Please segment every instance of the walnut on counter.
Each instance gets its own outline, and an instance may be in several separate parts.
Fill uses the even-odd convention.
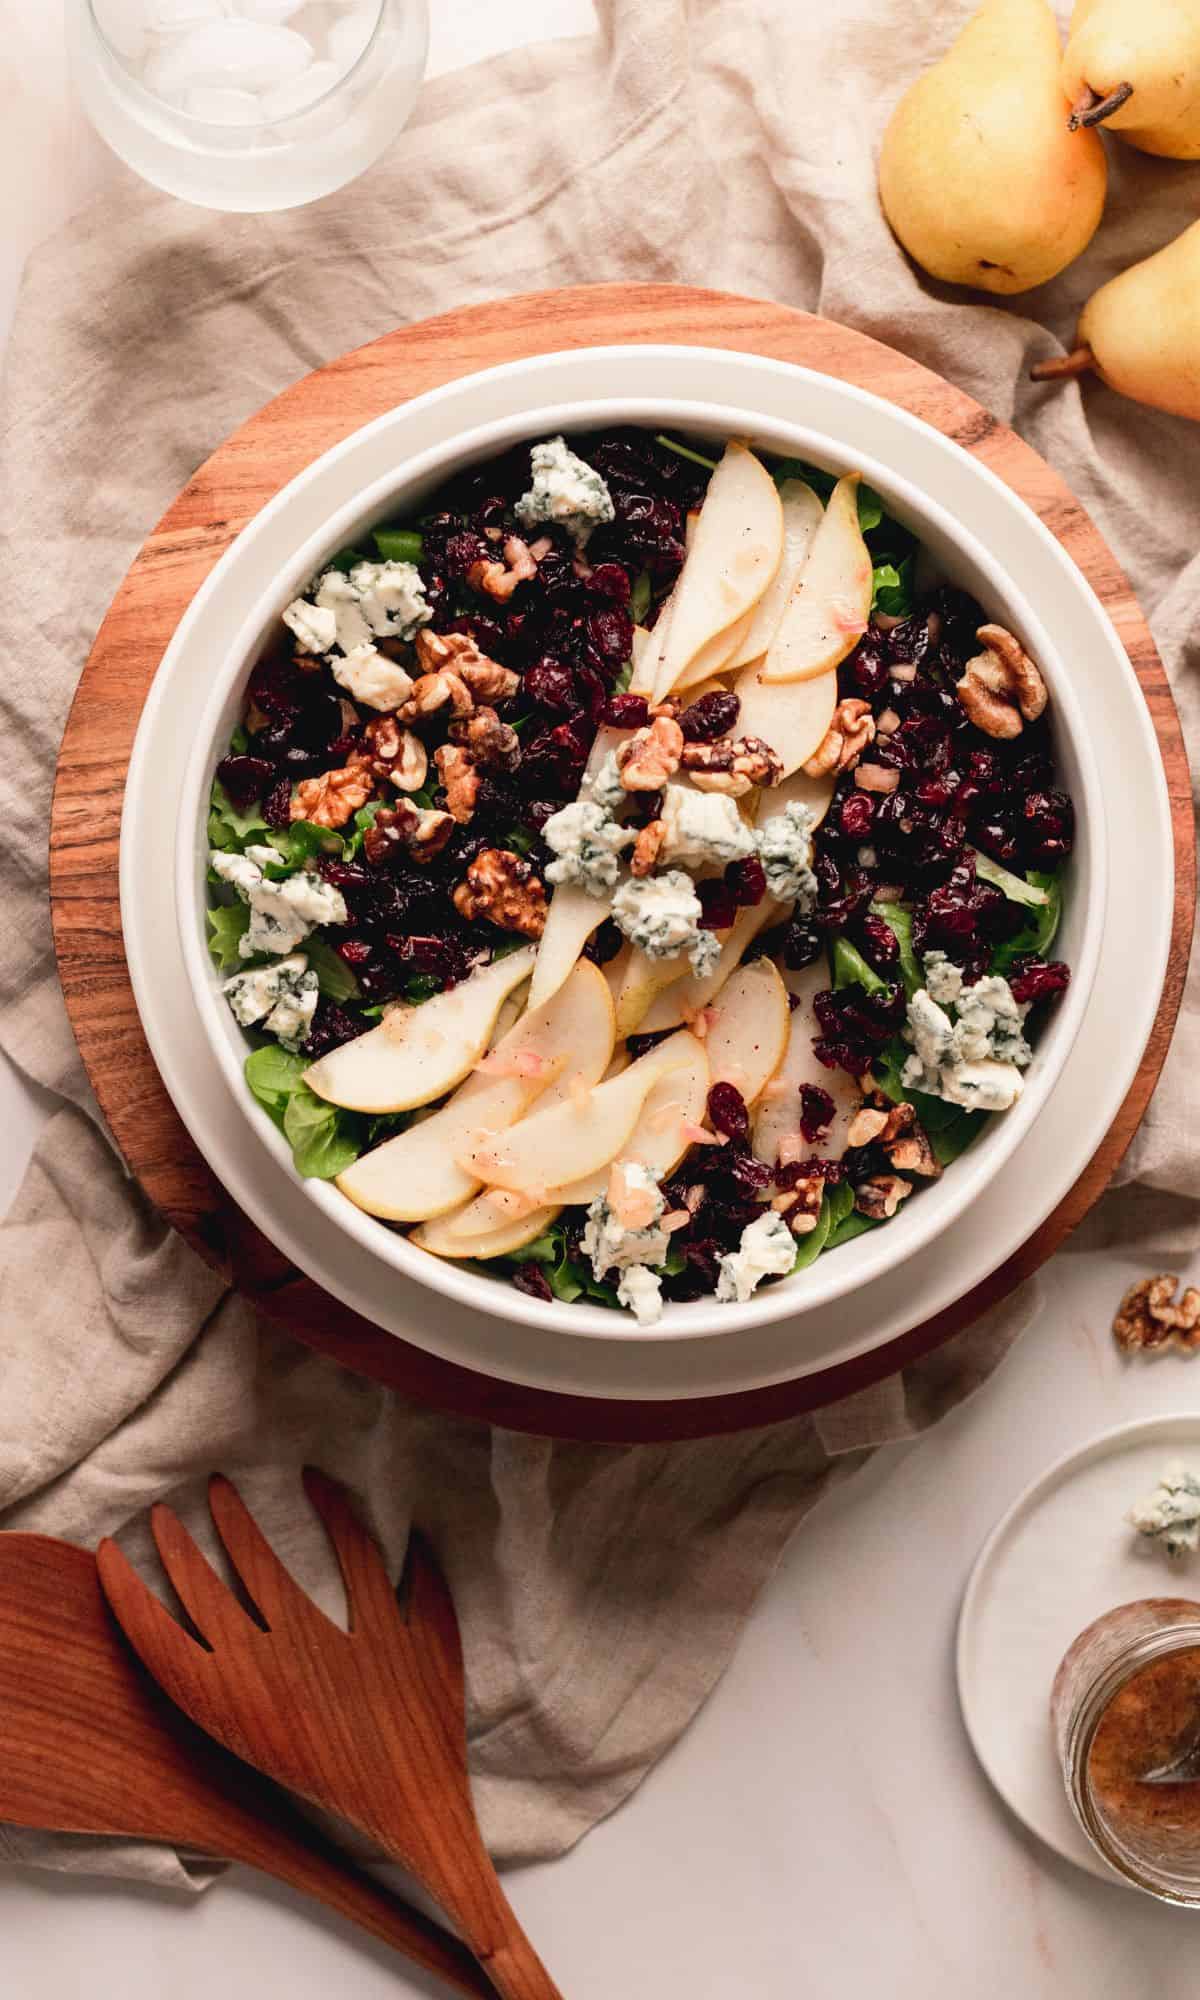
[[[1176,1303],[1176,1292],[1180,1282],[1177,1274],[1157,1274],[1140,1279],[1126,1291],[1113,1321],[1112,1331],[1117,1345],[1125,1352],[1162,1350],[1173,1342],[1189,1353],[1200,1346],[1200,1289],[1188,1285]]]

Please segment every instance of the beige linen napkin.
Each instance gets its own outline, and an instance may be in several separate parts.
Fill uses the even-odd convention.
[[[463,1619],[470,1685],[473,1770],[488,1840],[506,1860],[558,1853],[629,1793],[710,1692],[789,1533],[826,1484],[879,1441],[916,1434],[984,1378],[1012,1340],[1030,1302],[1013,1304],[902,1377],[811,1419],[740,1438],[634,1450],[556,1445],[440,1418],[336,1369],[266,1328],[158,1221],[124,1173],[97,1119],[55,982],[46,910],[45,839],[53,761],[72,688],[105,605],[146,530],[217,441],[266,399],[314,366],[402,320],[522,288],[622,276],[722,285],[820,310],[889,340],[962,384],[1049,454],[1096,513],[1133,572],[1179,685],[1199,588],[1200,495],[1185,473],[1194,432],[1096,391],[1030,389],[1025,364],[1070,331],[1075,305],[1093,283],[1190,221],[1195,183],[1174,167],[1120,153],[1112,222],[1101,244],[1056,286],[1002,308],[936,292],[920,282],[890,239],[874,202],[873,151],[891,98],[949,35],[965,5],[915,13],[897,1],[602,0],[597,37],[515,55],[433,83],[386,161],[355,187],[301,214],[219,218],[181,206],[130,180],[32,260],[12,347],[0,467],[0,634],[7,755],[0,767],[0,806],[8,842],[0,1042],[60,1102],[0,1244],[0,1524],[91,1542],[120,1528],[146,1554],[139,1516],[154,1497],[179,1493],[196,1522],[195,1477],[215,1464],[238,1475],[285,1557],[326,1593],[331,1571],[298,1492],[297,1468],[311,1457],[358,1489],[396,1564],[414,1512],[427,1524],[447,1566]],[[1195,1125],[1197,1028],[1192,1012],[1133,1162],[1144,1182],[1200,1192],[1186,1137]],[[146,1849],[38,1840],[8,1832],[0,1853],[179,1882],[207,1878]]]

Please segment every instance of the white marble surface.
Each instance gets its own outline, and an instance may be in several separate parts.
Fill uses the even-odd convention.
[[[629,1805],[564,1861],[510,1877],[514,1900],[571,2000],[793,2000],[800,1991],[842,2000],[1015,2000],[1193,2000],[1198,1941],[1190,1918],[1088,1878],[1050,1856],[1013,1824],[978,1772],[960,1727],[952,1680],[953,1621],[970,1560],[993,1521],[1026,1482],[1062,1451],[1118,1420],[1200,1406],[1200,1376],[1179,1360],[1123,1369],[1107,1334],[1114,1302],[1136,1269],[1127,1258],[1095,1252],[1060,1257],[1047,1273],[1042,1312],[1007,1365],[981,1394],[917,1447],[888,1451],[809,1519],[764,1596],[728,1676],[696,1724]],[[187,1908],[113,1886],[10,1874],[0,1877],[0,1991],[14,1999],[210,2000],[215,1974],[226,2000],[287,1992],[290,2000],[362,2000],[430,1992],[372,1947],[238,1873]],[[0,338],[26,250],[119,173],[73,111],[63,72],[58,8],[0,0]],[[587,30],[589,0],[435,1],[434,67],[443,71],[520,40]],[[10,1199],[42,1113],[0,1058],[0,1210]]]

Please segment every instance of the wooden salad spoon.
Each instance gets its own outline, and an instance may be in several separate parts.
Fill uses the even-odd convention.
[[[393,1587],[379,1548],[359,1520],[344,1489],[310,1468],[304,1485],[336,1551],[345,1587],[350,1630],[344,1631],[320,1611],[280,1562],[232,1485],[218,1476],[209,1483],[209,1504],[218,1534],[253,1609],[249,1612],[218,1576],[174,1513],[161,1505],[151,1512],[152,1531],[165,1571],[202,1643],[188,1635],[110,1540],[96,1554],[101,1583],[125,1635],[160,1686],[199,1726],[248,1763],[359,1829],[419,1881],[467,1942],[503,2000],[562,2000],[506,1900],[477,1826],[468,1777],[463,1667],[457,1620],[449,1592],[429,1546],[414,1532],[400,1598]]]
[[[43,1535],[0,1533],[0,1821],[46,1831],[152,1840],[250,1866],[325,1904],[464,1994],[494,1997],[494,1990],[459,1941],[354,1868],[277,1790],[203,1735],[155,1687],[121,1637],[100,1588],[95,1558],[84,1549]]]

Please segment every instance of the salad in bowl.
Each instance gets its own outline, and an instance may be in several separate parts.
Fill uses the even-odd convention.
[[[209,811],[209,944],[228,1006],[248,1037],[245,1085],[287,1137],[299,1175],[333,1182],[341,1197],[433,1256],[473,1266],[545,1301],[606,1303],[652,1326],[670,1300],[739,1304],[918,1202],[984,1129],[1020,1099],[1042,1024],[1071,975],[1053,956],[1075,816],[1057,768],[1048,687],[1022,641],[951,584],[863,480],[750,448],[625,427],[536,438],[451,477],[415,518],[392,521],[328,558],[292,602],[248,680],[243,717],[216,768]]]

